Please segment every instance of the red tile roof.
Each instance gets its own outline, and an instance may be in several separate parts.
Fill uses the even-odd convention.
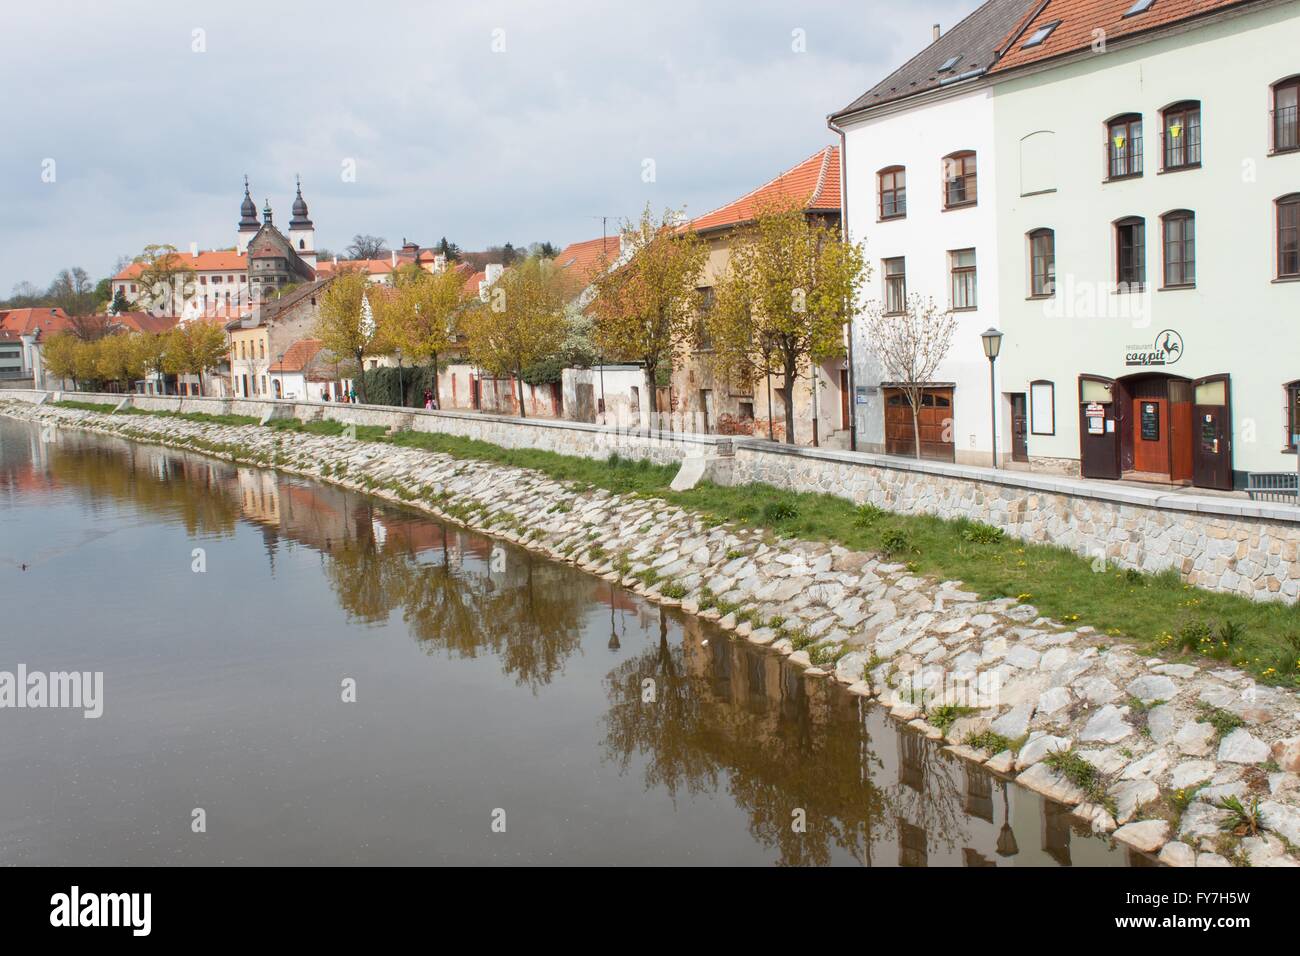
[[[39,308],[19,308],[0,311],[0,331],[10,332],[16,334],[25,334],[37,331],[48,334],[66,330],[70,327],[69,319],[61,308],[37,307]]]
[[[323,345],[320,339],[309,338],[295,341],[284,354],[283,359],[273,363],[270,367],[269,372],[301,372],[321,350]]]
[[[232,250],[214,250],[200,251],[196,256],[185,250],[178,250],[174,255],[180,263],[200,272],[214,271],[237,272],[246,270],[247,266],[246,256]],[[144,263],[132,262],[112,278],[116,280],[126,280],[138,278],[144,268]]]
[[[803,203],[808,210],[839,213],[840,209],[841,185],[840,151],[838,146],[827,146],[769,182],[736,200],[691,221],[687,226],[697,232],[739,225],[756,219],[757,210],[767,203],[793,201]]]
[[[117,324],[130,331],[152,333],[163,332],[175,327],[178,323],[178,318],[174,316],[157,316],[147,312],[139,311],[130,311],[104,317],[109,321]]]
[[[1070,53],[1089,49],[1094,41],[1094,30],[1102,29],[1107,40],[1111,41],[1236,6],[1242,6],[1259,0],[1157,0],[1144,12],[1125,17],[1125,13],[1134,6],[1136,0],[1045,0],[1034,8],[1024,20],[1003,42],[1004,53],[990,71],[996,73]],[[1026,49],[1024,45],[1038,30],[1059,21],[1043,43]]]
[[[621,246],[619,235],[614,235],[570,244],[556,256],[555,263],[560,268],[570,271],[582,281],[586,281],[600,271],[602,266],[611,264],[618,260]]]
[[[319,260],[315,270],[318,278],[332,275],[338,272],[350,269],[362,271],[369,275],[385,275],[392,271],[391,257],[385,258],[350,260],[340,260],[336,263],[332,260]]]

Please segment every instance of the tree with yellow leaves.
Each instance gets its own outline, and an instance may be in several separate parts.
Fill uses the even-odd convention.
[[[463,315],[462,324],[471,361],[495,375],[511,375],[517,379],[521,417],[526,417],[523,386],[524,369],[557,352],[563,347],[566,331],[565,308],[571,288],[567,278],[550,259],[531,257],[506,270],[492,287],[488,301],[476,303]]]
[[[130,391],[134,382],[142,378],[145,371],[141,353],[134,335],[119,332],[100,338],[89,345],[95,356],[95,366],[98,379],[119,383],[123,391]]]
[[[433,367],[433,394],[435,407],[440,407],[437,371],[439,355],[449,347],[455,333],[455,322],[466,301],[463,277],[456,269],[450,267],[431,274],[413,263],[397,269],[392,275],[393,288],[389,294],[372,300],[379,333],[385,346],[399,348],[414,361],[429,360]]]
[[[785,378],[786,442],[795,443],[793,388],[799,376],[812,376],[815,364],[844,355],[845,326],[850,322],[857,298],[868,273],[861,248],[842,239],[838,228],[809,216],[801,204],[768,204],[760,208],[755,221],[740,231],[730,249],[728,269],[715,289],[715,302],[702,322],[714,348],[715,361],[733,375],[749,376],[775,370]]]
[[[661,363],[670,365],[693,338],[699,306],[698,284],[708,252],[705,242],[693,232],[681,229],[677,212],[669,210],[656,222],[647,204],[638,225],[626,225],[636,247],[632,259],[613,269],[601,269],[593,281],[594,296],[590,308],[593,316],[592,339],[603,355],[639,362],[643,365],[646,391],[650,402],[650,428],[656,427],[656,378]]]
[[[199,382],[199,393],[203,394],[204,374],[218,367],[228,357],[229,347],[225,333],[219,325],[200,319],[193,319],[178,326],[170,332],[166,344],[166,357],[165,364],[171,372],[197,375]]]
[[[378,354],[380,342],[372,307],[380,298],[364,273],[353,268],[339,271],[325,287],[320,298],[320,315],[316,328],[316,335],[324,347],[337,356],[347,356],[355,359],[358,372],[355,380],[360,393],[359,397],[362,403],[366,402],[363,358],[368,354]],[[374,303],[367,297],[374,296]]]

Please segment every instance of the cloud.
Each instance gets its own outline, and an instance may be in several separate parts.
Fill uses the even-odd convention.
[[[748,191],[832,140],[824,119],[927,44],[931,22],[950,26],[979,4],[974,0],[835,2],[518,0],[465,3],[280,3],[163,4],[128,2],[12,5],[0,17],[7,48],[0,69],[7,96],[6,149],[0,152],[0,295],[21,279],[44,285],[57,269],[81,263],[94,275],[107,274],[116,258],[154,242],[211,247],[233,244],[243,175],[250,175],[258,206],[269,197],[279,224],[287,223],[295,173],[301,173],[320,245],[340,251],[358,231],[431,243],[443,235],[467,248],[547,239],[560,244],[600,234],[600,216],[634,217],[645,203],[705,211]],[[40,180],[46,158],[57,162],[55,183]],[[356,161],[356,182],[340,177],[346,160]],[[795,30],[804,31],[806,53],[792,50]],[[642,181],[646,159],[654,161],[655,182]]]

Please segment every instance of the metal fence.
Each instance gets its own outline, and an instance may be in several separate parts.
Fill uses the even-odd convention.
[[[1247,492],[1251,500],[1277,502],[1291,504],[1300,503],[1300,472],[1283,472],[1255,473],[1248,473]]]

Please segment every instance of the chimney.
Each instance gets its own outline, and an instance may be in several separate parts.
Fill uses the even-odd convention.
[[[397,262],[397,253],[394,249],[390,254],[390,264],[392,268],[396,268]]]
[[[941,36],[941,26],[937,23],[933,25],[932,32],[932,42],[937,42]]]
[[[197,242],[191,242],[190,246],[191,256],[194,258],[198,258],[199,253],[198,244]]]

